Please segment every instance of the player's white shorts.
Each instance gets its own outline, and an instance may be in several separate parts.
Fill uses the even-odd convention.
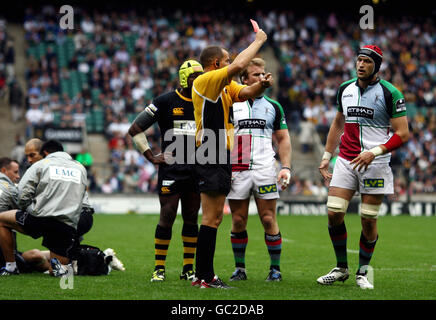
[[[270,169],[248,170],[232,172],[232,178],[231,189],[227,197],[228,199],[235,200],[239,200],[248,199],[253,194],[255,198],[266,199],[275,199],[279,198],[276,168]]]
[[[370,164],[367,170],[359,172],[357,169],[353,171],[353,167],[348,160],[338,157],[335,164],[331,181],[329,186],[360,191],[358,192],[362,194],[394,194],[393,175],[392,170],[388,163],[384,163]]]

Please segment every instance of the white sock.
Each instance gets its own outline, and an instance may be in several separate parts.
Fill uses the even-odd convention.
[[[13,272],[16,268],[16,262],[6,262],[6,270],[10,272]]]

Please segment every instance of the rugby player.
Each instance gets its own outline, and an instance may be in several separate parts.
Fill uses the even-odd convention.
[[[356,64],[357,78],[341,83],[337,95],[338,111],[329,131],[324,153],[319,168],[320,172],[325,179],[331,179],[327,201],[328,215],[328,229],[338,263],[329,273],[316,279],[319,284],[328,285],[338,281],[346,281],[349,276],[346,246],[347,234],[344,218],[349,202],[357,190],[361,196],[361,203],[360,207],[362,228],[359,245],[359,265],[356,275],[356,284],[363,289],[373,289],[373,284],[368,281],[367,271],[378,238],[377,219],[379,209],[385,194],[393,194],[393,175],[389,164],[392,151],[398,148],[408,140],[409,133],[405,102],[403,94],[389,82],[379,78],[377,74],[382,62],[383,54],[380,48],[374,45],[367,45],[359,50]],[[332,174],[328,172],[329,161],[339,143],[339,154]]]
[[[198,176],[202,207],[202,219],[198,237],[196,261],[196,273],[197,279],[191,284],[203,288],[230,288],[214,272],[213,264],[216,242],[217,231],[222,219],[225,199],[230,190],[231,176],[230,151],[233,147],[233,103],[242,101],[260,96],[264,90],[272,85],[273,81],[271,74],[267,74],[263,79],[250,86],[240,85],[231,79],[240,73],[254,57],[267,39],[265,32],[261,29],[256,32],[255,40],[231,62],[228,51],[219,46],[209,46],[202,50],[200,60],[205,72],[194,81],[192,91],[196,129],[196,144],[198,148],[196,155],[196,172]]]
[[[183,269],[179,278],[191,281],[196,277],[193,266],[198,234],[198,213],[200,206],[200,198],[194,168],[195,159],[191,158],[195,156],[195,125],[191,93],[192,83],[203,71],[201,64],[194,60],[186,60],[179,69],[179,80],[181,88],[159,96],[137,116],[130,128],[129,133],[141,153],[152,163],[159,165],[158,180],[159,199],[161,207],[160,218],[155,230],[155,268],[150,281],[165,281],[165,262],[172,234],[172,227],[176,217],[180,199],[183,222],[182,232],[183,248]],[[159,126],[161,134],[161,147],[162,153],[154,155],[149,147],[145,131],[156,122]],[[165,151],[172,143],[174,139],[164,139],[165,136],[182,137],[184,147],[169,154],[165,158]],[[188,145],[194,147],[193,152],[188,152]],[[166,160],[173,160],[174,164],[168,164]],[[184,158],[178,162],[174,162],[174,160],[180,158]]]
[[[233,107],[235,135],[235,142],[232,154],[232,180],[231,189],[227,197],[232,215],[231,243],[235,261],[236,270],[230,278],[231,281],[243,280],[247,279],[245,267],[245,252],[248,241],[247,222],[250,197],[252,193],[255,199],[259,216],[264,229],[264,238],[270,258],[270,269],[266,281],[281,281],[280,263],[282,240],[276,217],[276,200],[279,196],[277,182],[282,182],[282,190],[287,188],[291,174],[291,142],[282,106],[277,102],[264,95],[260,96],[243,102],[234,103]],[[254,58],[240,76],[243,84],[252,85],[265,77],[265,61],[260,58]],[[273,135],[277,141],[278,153],[282,166],[277,176],[275,164],[275,152],[273,148]]]

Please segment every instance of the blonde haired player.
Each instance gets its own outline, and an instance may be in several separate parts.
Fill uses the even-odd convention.
[[[282,183],[282,190],[286,189],[289,183],[291,175],[291,142],[282,106],[277,102],[264,95],[259,95],[258,97],[234,104],[233,107],[235,135],[235,146],[232,153],[232,182],[230,192],[227,196],[232,214],[231,244],[234,256],[236,269],[230,279],[232,281],[243,280],[247,279],[245,267],[245,251],[248,242],[247,223],[249,205],[251,193],[254,196],[259,216],[265,232],[264,238],[270,258],[270,268],[266,281],[281,281],[280,261],[282,245],[282,240],[276,216],[276,202],[279,197],[278,182]],[[265,60],[255,57],[241,74],[241,80],[244,85],[251,85],[263,79],[265,75]],[[277,147],[282,167],[277,175],[275,164],[275,152],[273,148],[273,135],[277,140]]]

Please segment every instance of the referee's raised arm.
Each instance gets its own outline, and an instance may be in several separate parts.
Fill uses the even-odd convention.
[[[233,62],[228,66],[228,78],[231,79],[236,75],[243,71],[244,69],[249,63],[256,55],[259,50],[268,38],[266,34],[261,28],[256,34],[255,40],[245,49],[237,55]]]

